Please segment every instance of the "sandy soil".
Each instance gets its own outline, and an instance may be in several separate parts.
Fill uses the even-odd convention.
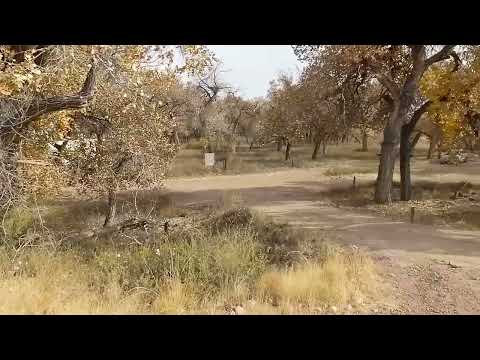
[[[463,231],[450,228],[409,223],[407,218],[403,221],[392,221],[368,212],[344,210],[330,205],[326,195],[333,188],[351,186],[353,176],[343,177],[328,177],[323,175],[324,168],[296,169],[269,173],[181,179],[170,179],[167,183],[167,188],[177,206],[195,206],[223,201],[226,193],[233,194],[237,200],[247,206],[258,209],[271,216],[275,221],[286,222],[294,226],[328,231],[340,243],[347,246],[353,245],[367,249],[377,262],[385,280],[393,290],[391,298],[374,310],[381,313],[466,314],[480,313],[480,231]],[[480,184],[480,170],[475,166],[457,167],[449,172],[439,165],[420,161],[415,164],[414,179],[444,182],[467,181]],[[374,181],[375,174],[357,175],[357,182]]]

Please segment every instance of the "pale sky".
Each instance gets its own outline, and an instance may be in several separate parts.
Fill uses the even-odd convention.
[[[213,50],[216,56],[223,64],[222,69],[227,71],[221,73],[221,79],[239,91],[241,95],[247,98],[252,98],[262,96],[266,96],[270,81],[277,77],[280,72],[285,72],[291,74],[296,78],[302,66],[297,60],[290,45],[209,45],[208,47]]]

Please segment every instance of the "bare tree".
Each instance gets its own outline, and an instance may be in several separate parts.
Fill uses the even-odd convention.
[[[221,63],[217,63],[210,73],[206,76],[198,79],[198,89],[202,90],[203,96],[203,104],[202,109],[199,110],[198,114],[198,118],[200,126],[200,136],[205,137],[208,131],[207,116],[207,112],[212,104],[223,90],[229,89],[229,87],[218,80],[220,71],[220,67]]]

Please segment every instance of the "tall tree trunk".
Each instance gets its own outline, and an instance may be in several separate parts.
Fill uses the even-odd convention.
[[[405,123],[405,119],[407,115],[407,111],[411,104],[411,100],[409,96],[403,95],[406,97],[395,102],[392,101],[392,111],[384,129],[383,136],[383,141],[381,147],[380,159],[374,198],[376,203],[384,204],[392,202],[391,194],[394,170],[397,153],[396,149],[401,137],[401,130]],[[428,105],[424,104],[425,109]],[[413,91],[410,88],[408,92]]]
[[[381,150],[379,167],[376,185],[375,194],[375,202],[384,204],[391,202],[391,193],[396,154],[395,147],[395,143],[388,143],[384,142],[381,146]]]
[[[396,147],[399,141],[401,128],[398,126],[401,124],[398,111],[394,110],[384,129],[383,140],[381,147],[380,159],[374,198],[377,203],[383,204],[391,202],[391,193],[395,163],[397,153],[396,151]]]
[[[416,134],[416,135],[412,141],[410,141],[411,136],[419,120],[427,110],[431,103],[430,101],[427,101],[419,108],[414,112],[409,122],[401,127],[400,151],[400,174],[401,178],[400,189],[401,201],[410,201],[412,196],[411,173],[411,168],[410,166],[412,154],[415,147],[419,140],[421,133]]]
[[[286,140],[286,144],[285,159],[286,161],[290,159],[290,151],[291,145],[288,139]]]
[[[316,140],[315,142],[314,149],[312,155],[312,160],[318,159],[317,158],[317,156],[320,145],[320,141]]]
[[[324,158],[326,155],[326,139],[323,139],[322,146],[322,154]]]
[[[401,179],[400,190],[401,201],[407,201],[411,200],[412,189],[411,180],[410,164],[412,148],[410,141],[410,132],[407,126],[403,126],[401,131],[400,154],[400,175]]]
[[[368,135],[366,131],[363,131],[362,134],[362,152],[367,152],[368,150]]]
[[[403,85],[400,89],[392,79],[382,74],[376,78],[389,90],[393,98],[391,98],[392,111],[384,129],[384,137],[381,149],[380,161],[375,192],[375,201],[378,203],[387,203],[391,201],[391,192],[396,153],[395,148],[400,139],[402,126],[406,124],[406,117],[419,87],[419,83],[424,73],[432,64],[446,59],[452,56],[452,51],[455,45],[445,45],[441,50],[426,59],[426,45],[410,45],[411,50],[412,66]],[[457,63],[458,56],[454,55],[454,59]],[[428,107],[427,101],[422,107]]]
[[[113,189],[109,189],[108,192],[108,208],[104,224],[102,225],[105,227],[111,225],[115,218],[116,212],[117,199],[116,198],[116,191]]]

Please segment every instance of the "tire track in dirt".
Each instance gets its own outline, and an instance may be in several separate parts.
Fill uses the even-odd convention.
[[[329,231],[341,245],[353,245],[366,248],[379,265],[384,279],[393,288],[394,309],[384,304],[378,304],[378,311],[386,313],[445,314],[480,314],[480,231],[465,231],[397,221],[393,222],[367,212],[344,210],[331,205],[325,195],[330,189],[351,186],[350,179],[340,179],[323,176],[321,169],[297,169],[266,174],[253,174],[230,176],[219,176],[191,179],[170,179],[166,184],[174,203],[180,206],[195,203],[209,204],[221,201],[226,191],[235,194],[244,205],[262,211],[276,221],[307,229]],[[372,181],[373,175],[358,176],[359,181]]]

